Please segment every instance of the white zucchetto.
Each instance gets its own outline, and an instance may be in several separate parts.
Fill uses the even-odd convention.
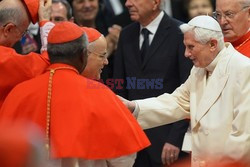
[[[221,32],[222,31],[220,26],[219,24],[213,17],[205,15],[202,15],[195,17],[188,22],[188,26],[189,25],[202,28],[210,30],[217,31]]]

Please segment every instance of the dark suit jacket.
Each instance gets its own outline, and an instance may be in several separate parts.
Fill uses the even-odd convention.
[[[140,23],[132,23],[123,29],[120,35],[118,46],[115,57],[114,68],[114,79],[124,79],[123,90],[119,87],[114,89],[114,92],[130,100],[152,97],[160,95],[166,92],[169,93],[173,92],[178,86],[186,80],[189,74],[192,64],[184,55],[183,35],[179,28],[180,22],[164,14],[157,31],[150,46],[149,51],[142,63],[139,52],[139,45]],[[161,156],[162,148],[165,142],[170,143],[181,148],[184,135],[187,129],[188,123],[186,120],[151,129],[145,131],[152,144],[147,150],[150,154],[151,158],[158,162],[161,162]],[[136,80],[136,86],[131,85],[131,81]],[[155,86],[151,87],[149,81],[154,82]]]

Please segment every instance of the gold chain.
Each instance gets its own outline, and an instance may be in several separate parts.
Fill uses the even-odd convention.
[[[79,74],[79,73],[76,69],[69,67],[57,67],[59,68],[51,69],[50,70],[50,74],[48,84],[48,90],[47,101],[47,105],[46,122],[46,129],[45,144],[45,148],[47,152],[48,156],[49,159],[50,156],[50,128],[51,112],[51,106],[52,90],[53,77],[54,75],[56,70],[65,69],[73,70],[74,71]]]
[[[48,159],[50,155],[49,152],[50,154],[50,141],[49,137],[50,133],[49,134],[50,129],[50,125],[51,109],[51,104],[52,90],[52,86],[53,76],[55,72],[55,69],[51,69],[50,72],[48,87],[47,103],[47,107],[46,120],[46,133],[45,144],[45,148],[48,154]]]

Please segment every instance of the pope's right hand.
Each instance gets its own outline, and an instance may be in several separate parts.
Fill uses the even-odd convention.
[[[131,112],[132,114],[134,112],[135,108],[136,105],[134,101],[130,101],[118,95],[117,96],[123,103]]]

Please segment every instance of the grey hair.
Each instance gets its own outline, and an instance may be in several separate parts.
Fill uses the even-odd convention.
[[[67,11],[67,18],[69,21],[72,17],[72,8],[68,1],[66,0],[52,0],[52,3],[62,3],[65,7]]]
[[[190,24],[182,24],[180,27],[180,28],[183,34],[184,33],[191,31],[195,32],[194,33],[194,36],[196,41],[202,43],[200,44],[205,44],[211,40],[212,39],[216,39],[218,42],[218,47],[220,51],[224,46],[224,40],[223,33],[220,31],[215,31],[199,27],[188,25]]]
[[[73,60],[82,55],[83,51],[87,49],[88,42],[87,38],[85,34],[82,35],[82,36],[77,39],[73,41],[63,43],[55,44],[48,43],[48,52],[50,60],[52,63],[57,62],[61,62],[59,61],[65,60],[69,61]]]
[[[239,2],[242,8],[249,7],[250,5],[250,0],[239,0]]]
[[[19,25],[22,23],[23,19],[19,19],[23,17],[19,17],[23,15],[20,9],[16,8],[0,8],[0,24],[3,25],[8,24],[6,23],[11,22],[18,26]]]

